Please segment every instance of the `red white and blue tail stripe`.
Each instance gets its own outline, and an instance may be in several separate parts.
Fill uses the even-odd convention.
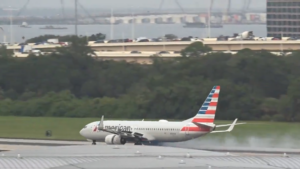
[[[193,123],[214,123],[215,115],[217,109],[217,105],[220,91],[220,86],[214,86],[213,88],[204,102],[202,106],[196,115],[192,120]]]

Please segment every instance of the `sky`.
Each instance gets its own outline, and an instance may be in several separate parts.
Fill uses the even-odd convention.
[[[78,0],[85,8],[113,8],[117,9],[117,8],[121,9],[140,8],[158,8],[162,0]],[[27,8],[60,8],[61,4],[61,0],[30,0]],[[184,8],[205,8],[209,6],[210,0],[177,0]],[[29,0],[2,0],[1,5],[3,7],[7,6],[11,6],[15,8],[20,8]],[[265,8],[266,4],[266,0],[253,0],[249,8]],[[175,0],[164,0],[164,3],[162,9],[167,8],[177,8]],[[228,0],[215,0],[215,8],[224,8],[226,5]],[[232,0],[232,8],[242,8],[243,2],[248,0]],[[74,0],[63,0],[66,8],[74,8]]]

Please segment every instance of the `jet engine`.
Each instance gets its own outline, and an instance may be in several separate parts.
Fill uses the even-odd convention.
[[[126,143],[126,139],[121,137],[121,136],[113,134],[109,135],[108,134],[105,138],[105,143],[108,144],[124,144]]]

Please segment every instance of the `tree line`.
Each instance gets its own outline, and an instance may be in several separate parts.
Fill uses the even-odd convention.
[[[99,117],[104,115],[108,118],[141,118],[156,119],[160,118],[171,119],[186,119],[194,116],[201,106],[213,86],[220,85],[221,89],[216,119],[231,120],[237,117],[242,120],[293,121],[300,121],[300,52],[295,52],[287,57],[278,57],[266,51],[252,51],[248,49],[241,50],[235,55],[220,53],[206,53],[212,49],[206,47],[200,42],[194,43],[181,52],[184,57],[164,60],[153,56],[153,64],[147,65],[117,61],[97,61],[91,56],[93,52],[87,45],[85,39],[72,37],[70,46],[58,48],[59,52],[40,56],[31,55],[26,58],[16,58],[2,46],[0,53],[0,115],[27,116],[83,117]]]
[[[46,34],[48,35],[42,35],[37,37],[31,38],[25,41],[25,43],[32,43],[47,42],[48,39],[57,39],[61,42],[68,42],[72,41],[73,35],[57,36],[59,35]],[[96,33],[98,34],[93,34],[89,36],[86,36],[80,35],[79,38],[85,39],[89,41],[91,41],[104,40],[106,37],[106,35],[101,33]]]

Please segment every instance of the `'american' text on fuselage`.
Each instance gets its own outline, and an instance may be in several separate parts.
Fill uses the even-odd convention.
[[[116,130],[120,129],[122,131],[131,131],[131,127],[129,126],[105,126],[105,129]]]

